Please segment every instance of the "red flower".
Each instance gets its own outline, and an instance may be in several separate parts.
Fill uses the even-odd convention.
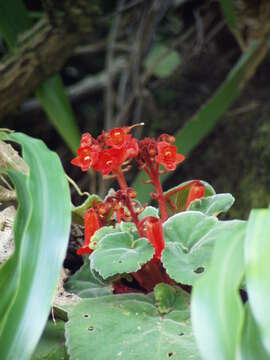
[[[139,225],[139,227],[141,230],[141,235],[146,236],[155,249],[155,258],[160,260],[162,252],[165,246],[163,231],[162,224],[161,220],[157,218],[152,216],[148,216],[143,219]]]
[[[126,130],[126,128],[115,128],[110,131],[107,136],[108,136],[106,143],[107,146],[110,146],[114,148],[119,149],[123,148],[127,142],[131,137]]]
[[[118,149],[110,148],[112,149],[107,149],[101,152],[99,157],[99,161],[93,166],[96,171],[100,171],[104,177],[105,174],[106,175],[110,174],[112,171],[117,169],[125,160],[125,149]]]
[[[98,214],[96,212],[93,208],[89,208],[84,217],[85,230],[84,245],[77,250],[77,254],[80,255],[88,253],[90,254],[94,251],[89,247],[91,239],[91,238],[97,230],[101,227]]]
[[[157,143],[158,153],[156,157],[156,161],[160,164],[164,165],[165,166],[167,170],[175,170],[177,164],[181,163],[185,159],[184,155],[180,154],[177,153],[177,147],[166,142],[162,141],[161,141]]]
[[[187,210],[192,201],[199,199],[205,196],[205,187],[204,185],[200,183],[195,183],[197,184],[193,184],[190,189],[189,192],[186,203],[186,208]]]
[[[88,171],[91,166],[95,166],[98,162],[100,150],[100,147],[97,145],[94,145],[90,146],[80,147],[78,150],[78,155],[76,158],[72,159],[71,163],[76,166],[80,167],[82,171]]]

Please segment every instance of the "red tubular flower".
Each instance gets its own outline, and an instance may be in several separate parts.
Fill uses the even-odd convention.
[[[205,186],[201,183],[196,183],[192,185],[189,191],[189,192],[186,203],[186,208],[187,210],[192,201],[199,199],[205,196]]]
[[[147,216],[149,217],[144,218],[139,225],[139,227],[143,236],[146,236],[155,249],[155,258],[160,260],[162,252],[165,246],[163,231],[162,224],[161,220],[157,218],[152,216]]]
[[[164,165],[165,166],[167,170],[175,170],[177,164],[183,162],[185,158],[184,155],[180,154],[177,153],[177,147],[166,142],[162,141],[161,141],[157,143],[158,153],[156,157],[156,161],[160,164]]]
[[[97,213],[93,208],[89,208],[84,217],[85,230],[84,245],[77,250],[77,255],[87,254],[87,253],[91,254],[93,250],[89,248],[91,238],[97,230],[101,227],[98,214]]]

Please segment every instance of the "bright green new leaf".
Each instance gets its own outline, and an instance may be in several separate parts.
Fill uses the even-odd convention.
[[[193,289],[191,306],[192,322],[194,333],[203,359],[208,360],[235,360],[242,324],[244,317],[244,311],[239,292],[240,283],[244,273],[244,256],[243,252],[246,223],[238,221],[222,223],[216,232],[216,245],[214,250],[210,267],[203,277],[196,282]]]
[[[207,215],[210,215],[217,216],[221,213],[227,212],[231,207],[235,201],[234,197],[230,194],[215,194],[217,195],[210,196],[200,199],[193,201],[190,205],[188,209],[188,210],[193,211],[199,211]]]
[[[152,216],[158,218],[159,218],[159,210],[156,208],[152,206],[147,206],[139,215],[138,217],[140,221],[141,220],[145,217],[150,216]]]
[[[165,244],[165,248],[162,254],[162,262],[169,276],[173,279],[184,284],[192,285],[202,274],[208,265],[216,237],[210,231],[217,226],[218,220],[214,217],[210,217],[198,212],[185,212],[174,215],[163,224]]]
[[[180,56],[178,52],[174,50],[170,50],[164,45],[160,44],[156,44],[150,52],[146,59],[144,63],[145,68],[151,72],[158,77],[162,78],[170,76],[176,69],[180,65],[181,61]]]
[[[134,239],[132,235],[126,232],[120,232],[107,235],[98,243],[98,248],[92,253],[90,258],[92,263],[92,267],[105,279],[111,276],[118,274],[135,272],[141,268],[143,264],[144,264],[152,258],[154,254],[154,249],[146,238],[142,238]]]
[[[112,294],[112,288],[111,284],[107,284],[101,277],[94,273],[92,269],[90,268],[90,264],[89,259],[86,259],[84,264],[65,284],[65,289],[69,292],[77,294],[80,298],[89,298],[103,296]]]
[[[239,351],[239,355],[237,359],[242,360],[256,360],[254,359],[263,360],[269,360],[269,356],[266,351],[262,342],[259,326],[257,325],[250,308],[248,302],[245,306],[245,318],[243,326],[240,344]]]
[[[82,300],[73,310],[69,315],[69,321],[66,326],[67,345],[69,353],[72,359],[83,360],[90,354],[96,360],[114,359],[135,360],[163,360],[171,358],[177,360],[199,360],[200,358],[192,333],[189,320],[186,319],[186,311],[173,310],[169,314],[161,316],[154,304],[154,300],[147,296],[131,294],[133,295],[126,295],[108,296],[102,298]]]
[[[270,244],[270,209],[262,209],[260,210],[252,210],[248,222],[246,237],[245,248],[246,274],[246,282],[250,306],[255,319],[262,333],[263,342],[270,356],[270,304],[269,300],[270,288],[270,268],[269,264]]]
[[[8,173],[16,188],[19,204],[19,209],[16,217],[14,231],[16,248],[14,254],[1,269],[1,276],[0,293],[4,295],[7,290],[10,301],[8,308],[6,303],[7,295],[0,297],[0,313],[5,312],[5,317],[1,319],[0,346],[0,359],[28,359],[32,354],[46,323],[56,288],[60,271],[65,255],[68,242],[71,219],[70,197],[68,184],[60,160],[56,154],[48,150],[44,143],[23,134],[14,133],[6,135],[6,139],[19,143],[22,147],[23,157],[30,170],[29,178],[11,169]]]

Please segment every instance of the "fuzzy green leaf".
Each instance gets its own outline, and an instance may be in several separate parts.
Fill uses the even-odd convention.
[[[187,320],[186,311],[174,310],[167,315],[161,316],[154,304],[154,300],[148,296],[131,294],[133,295],[128,295],[108,296],[103,298],[82,300],[73,310],[69,315],[69,321],[66,326],[67,345],[69,353],[72,359],[84,360],[89,353],[95,360],[114,359],[137,360],[141,359],[148,360],[162,360],[167,359],[184,360],[191,359],[195,360],[200,359],[192,333],[189,320]]]
[[[92,267],[105,279],[111,276],[118,274],[134,272],[140,269],[143,264],[144,264],[152,258],[154,254],[154,249],[146,238],[139,238],[135,240],[132,235],[126,232],[119,232],[117,233],[109,234],[102,238],[102,239],[98,244],[98,248],[91,255]]]
[[[73,293],[77,294],[80,298],[89,298],[101,296],[108,295],[112,294],[112,285],[108,284],[90,268],[90,262],[88,258],[82,267],[66,282],[64,286],[67,291]]]
[[[191,285],[202,275],[208,265],[215,240],[215,236],[212,235],[211,230],[216,227],[218,220],[214,217],[210,217],[198,212],[184,212],[175,215],[168,219],[163,225],[165,242],[166,246],[162,254],[162,262],[170,277],[181,283]]]
[[[203,359],[208,360],[235,360],[244,315],[244,311],[239,292],[240,283],[244,273],[243,245],[245,234],[246,226],[245,222],[235,221],[231,222],[225,222],[220,226],[216,232],[217,242],[213,254],[211,264],[205,275],[195,283],[192,294],[191,315],[192,313],[192,323],[197,342]]]
[[[199,211],[207,215],[217,216],[221,213],[227,212],[231,207],[235,201],[234,197],[230,194],[215,194],[217,195],[210,196],[200,199],[193,201],[190,205],[188,209],[188,210],[193,211]]]
[[[156,305],[160,313],[160,314],[164,314],[168,313],[174,309],[181,310],[187,310],[189,302],[189,294],[180,288],[176,286],[172,286],[168,284],[164,283],[159,283],[161,284],[156,285],[154,289],[154,293]]]

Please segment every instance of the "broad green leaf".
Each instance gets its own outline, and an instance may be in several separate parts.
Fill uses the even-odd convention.
[[[178,212],[183,211],[185,210],[187,198],[190,190],[190,187],[188,187],[183,190],[179,189],[185,186],[192,182],[194,180],[190,180],[182,183],[177,186],[172,188],[165,192],[165,196],[166,196],[171,200],[173,201],[176,206],[176,211]],[[204,181],[200,180],[200,181],[205,187],[205,196],[211,196],[215,194],[216,194],[214,188],[208,183]],[[168,199],[167,205],[169,213],[175,213],[175,211],[171,206],[169,201]]]
[[[166,244],[162,254],[162,262],[167,272],[171,278],[181,283],[191,285],[200,277],[207,267],[209,262],[216,236],[211,234],[211,230],[216,227],[218,220],[214,217],[210,217],[198,212],[185,212],[174,215],[163,224],[165,244]]]
[[[215,127],[218,122],[229,108],[239,96],[243,90],[251,73],[254,73],[254,64],[258,61],[257,56],[260,51],[260,47],[258,43],[254,43],[249,48],[240,58],[231,70],[223,83],[218,88],[210,99],[199,109],[197,113],[186,122],[182,129],[179,130],[175,135],[176,141],[176,145],[181,153],[187,157]],[[148,202],[150,194],[153,190],[153,186],[141,183],[143,179],[147,179],[143,171],[141,171],[131,186],[136,190],[138,199],[143,203]],[[162,181],[166,180],[171,174],[169,171],[168,173],[162,176]]]
[[[95,360],[114,359],[137,360],[141,359],[148,360],[162,360],[167,359],[184,360],[191,359],[195,360],[200,359],[192,333],[189,320],[186,319],[186,311],[173,310],[167,315],[161,316],[153,301],[151,302],[149,297],[133,294],[130,296],[125,295],[109,296],[103,298],[82,300],[73,310],[69,315],[69,321],[66,325],[66,334],[68,351],[72,359],[84,360],[89,353]]]
[[[259,210],[252,210],[248,222],[246,237],[245,248],[246,274],[246,283],[251,310],[262,334],[262,340],[269,354],[270,354],[270,304],[269,300],[270,288],[270,268],[269,264],[270,244],[270,209],[261,209]]]
[[[131,234],[124,232],[119,232],[107,235],[98,243],[98,248],[91,254],[90,259],[91,259],[93,268],[105,279],[111,276],[118,274],[135,272],[141,268],[141,266],[151,259],[154,254],[154,249],[146,238],[142,238],[134,239]]]
[[[111,284],[107,284],[102,278],[93,273],[90,267],[90,263],[88,259],[87,259],[82,267],[66,282],[64,286],[67,291],[73,293],[77,294],[80,298],[89,298],[112,294],[112,288]]]
[[[176,69],[180,65],[181,61],[180,56],[178,52],[174,50],[170,50],[164,45],[160,44],[156,44],[150,52],[147,57],[144,63],[144,67],[158,77],[162,78],[170,76]]]
[[[220,2],[223,12],[225,20],[227,23],[232,32],[236,32],[237,30],[237,21],[235,11],[235,2],[232,0],[220,0]]]
[[[266,351],[262,342],[260,330],[254,318],[249,305],[248,306],[248,302],[245,306],[245,318],[243,326],[240,345],[239,352],[237,359],[242,360],[252,360],[256,359],[263,360],[269,360],[269,355]]]
[[[244,258],[243,260],[245,230],[246,226],[245,222],[235,221],[233,222],[224,222],[216,232],[217,239],[210,267],[203,277],[196,282],[193,289],[191,306],[192,322],[194,333],[203,359],[208,360],[235,360],[237,347],[244,317],[244,311],[239,292],[240,283],[244,273]]]
[[[48,322],[40,340],[34,354],[31,359],[34,360],[69,360],[65,347],[65,322],[57,319],[55,323],[50,320]]]
[[[80,138],[79,130],[67,96],[60,75],[54,75],[47,80],[37,89],[36,94],[39,99],[41,104],[53,125],[73,152],[76,153],[79,144]],[[22,0],[12,0],[8,1],[0,1],[0,30],[3,37],[6,41],[10,49],[15,51],[18,36],[31,27],[31,22],[27,11]]]
[[[50,120],[56,129],[67,144],[75,154],[79,145],[80,139],[80,135],[72,109],[63,84],[60,75],[56,75],[49,78],[37,89],[36,94],[43,108],[47,114]]]
[[[233,196],[230,194],[217,194],[215,195],[196,200],[191,203],[188,209],[188,210],[193,211],[199,211],[207,215],[210,215],[217,216],[221,213],[226,212],[230,209],[233,204],[235,200]]]
[[[46,323],[56,288],[60,271],[65,255],[68,242],[71,219],[70,197],[69,190],[64,171],[57,155],[47,149],[44,143],[20,133],[15,133],[5,136],[9,140],[19,143],[22,147],[23,157],[30,169],[29,179],[13,170],[9,172],[11,179],[18,190],[19,203],[21,207],[20,213],[16,216],[15,229],[15,239],[16,247],[14,255],[16,262],[11,258],[1,270],[1,278],[5,278],[5,283],[1,283],[0,293],[4,294],[7,288],[13,287],[11,292],[12,296],[9,307],[5,308],[6,316],[2,321],[0,336],[0,359],[28,359],[32,354]],[[2,296],[0,302],[0,308],[3,312]],[[6,272],[12,266],[13,274]]]
[[[89,247],[94,250],[95,249],[99,246],[99,243],[103,237],[104,238],[107,235],[120,232],[120,231],[112,226],[103,226],[103,227],[97,230],[91,238],[90,246]]]

